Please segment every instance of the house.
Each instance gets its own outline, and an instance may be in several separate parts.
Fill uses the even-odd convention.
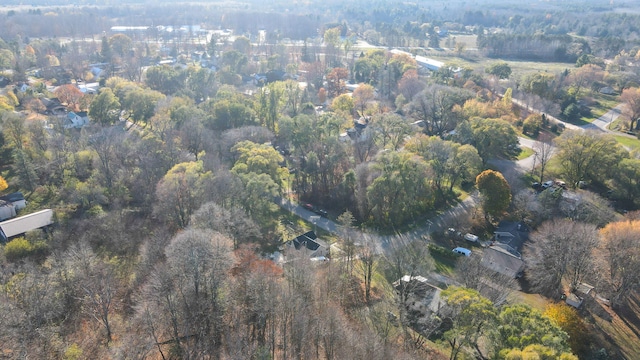
[[[26,233],[26,232],[42,228],[53,224],[53,211],[50,209],[46,209],[37,212],[0,222],[0,242],[6,242],[12,237]]]
[[[438,313],[444,303],[441,297],[441,289],[429,283],[427,278],[420,276],[405,275],[393,283],[394,288],[405,302],[405,304],[410,312],[425,314],[429,313],[434,314]]]
[[[517,278],[521,277],[525,267],[525,264],[520,255],[520,254],[508,245],[499,243],[490,246],[483,251],[483,256],[480,264],[491,270],[509,277],[512,278]]]
[[[63,122],[63,126],[65,129],[76,128],[81,128],[89,123],[89,118],[87,112],[69,112],[65,118]]]
[[[16,216],[16,210],[13,204],[9,202],[4,200],[0,200],[0,221],[7,220],[5,219],[10,219]]]
[[[520,253],[524,244],[528,239],[529,229],[525,223],[521,222],[501,221],[494,233],[494,240],[495,242],[507,245],[516,251]]]
[[[4,88],[5,87],[11,83],[11,80],[8,78],[4,76],[0,76],[0,88]]]
[[[599,92],[606,95],[615,95],[616,93],[615,91],[612,87],[606,86],[599,89]]]
[[[15,89],[16,90],[20,92],[24,93],[30,88],[29,84],[22,82],[16,84]]]
[[[444,62],[439,61],[421,56],[416,56],[415,59],[418,65],[432,71],[437,71],[444,66]]]
[[[86,94],[97,94],[100,87],[98,82],[93,82],[91,83],[77,84],[78,89],[83,93]]]
[[[65,106],[61,104],[61,102],[56,98],[41,98],[40,100],[45,108],[44,113],[44,114],[49,115],[65,115],[67,111]]]
[[[306,251],[309,255],[310,258],[327,258],[329,254],[329,248],[327,243],[319,239],[318,238],[314,231],[310,231],[301,235],[292,240],[286,242],[285,247],[290,250],[292,249]]]
[[[23,194],[20,192],[14,192],[16,193],[7,194],[9,195],[0,196],[0,200],[2,200],[7,202],[12,203],[15,208],[15,210],[19,210],[25,208],[27,204]]]

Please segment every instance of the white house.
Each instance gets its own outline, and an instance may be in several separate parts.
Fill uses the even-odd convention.
[[[65,118],[62,126],[66,129],[75,128],[81,128],[89,123],[89,118],[87,112],[69,112]]]

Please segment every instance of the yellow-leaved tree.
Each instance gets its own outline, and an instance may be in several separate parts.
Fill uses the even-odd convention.
[[[8,185],[5,179],[1,176],[0,177],[0,193],[8,188]]]

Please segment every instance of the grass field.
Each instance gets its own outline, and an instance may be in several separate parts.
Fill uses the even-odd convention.
[[[620,135],[614,135],[615,139],[621,144],[631,150],[635,150],[640,149],[640,140],[636,138],[632,138]]]
[[[581,118],[581,122],[590,123],[597,119],[606,113],[613,108],[618,105],[619,101],[618,101],[617,97],[608,95],[600,94],[594,94],[592,98],[590,97],[588,98],[594,102],[588,105],[591,111],[590,116]]]
[[[527,158],[532,155],[534,154],[534,150],[528,147],[522,146],[521,145],[521,150],[522,150],[518,156],[517,155],[517,160],[521,160]]]

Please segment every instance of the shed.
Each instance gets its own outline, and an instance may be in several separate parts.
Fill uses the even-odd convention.
[[[583,298],[579,296],[574,293],[570,293],[566,298],[565,300],[566,304],[567,304],[574,307],[578,309],[582,305],[583,301]]]

